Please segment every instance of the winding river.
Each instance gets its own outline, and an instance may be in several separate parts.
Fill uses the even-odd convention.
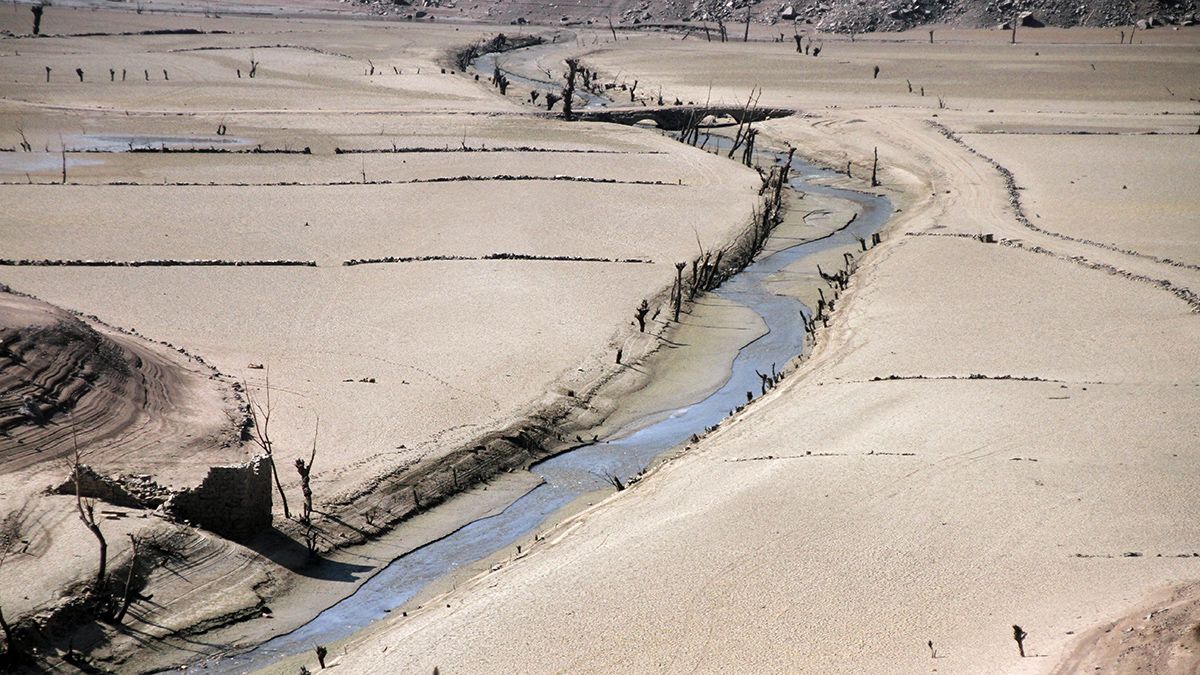
[[[407,602],[431,582],[529,537],[554,513],[577,498],[607,486],[605,473],[625,478],[642,472],[659,456],[726,418],[731,410],[745,402],[747,390],[757,392],[760,386],[756,370],[768,371],[773,364],[783,365],[803,351],[806,335],[799,317],[812,311],[795,298],[774,293],[769,282],[771,276],[810,255],[829,249],[856,247],[856,237],[868,238],[881,229],[893,211],[890,202],[884,197],[821,185],[812,181],[833,176],[833,172],[792,159],[790,188],[852,202],[859,214],[851,225],[823,238],[801,243],[761,257],[711,293],[750,308],[762,317],[769,331],[740,349],[725,384],[707,397],[625,428],[598,442],[552,457],[530,468],[546,481],[496,515],[474,521],[447,536],[400,557],[363,584],[357,592],[329,608],[293,632],[271,639],[244,653],[206,664],[208,670],[223,673],[243,673],[263,667],[282,658],[342,639],[388,616],[388,612]],[[787,156],[774,153],[759,153],[762,159],[784,162]]]

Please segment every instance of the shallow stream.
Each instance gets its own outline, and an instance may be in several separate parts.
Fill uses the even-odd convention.
[[[790,185],[793,190],[850,201],[859,214],[852,224],[832,235],[765,254],[711,293],[750,308],[761,316],[769,331],[740,349],[726,383],[707,397],[623,428],[603,440],[550,458],[530,468],[546,481],[496,515],[475,521],[447,536],[400,557],[363,584],[357,592],[328,609],[297,630],[268,641],[243,654],[207,664],[209,670],[222,673],[249,672],[278,660],[346,637],[388,616],[389,612],[411,599],[431,582],[530,537],[550,516],[577,498],[608,486],[606,475],[618,476],[624,481],[644,470],[659,456],[726,418],[732,410],[746,402],[746,392],[759,392],[761,382],[755,371],[769,372],[773,365],[781,367],[803,352],[806,334],[799,317],[812,311],[793,297],[775,294],[769,282],[771,276],[810,255],[838,247],[856,247],[858,237],[867,239],[882,228],[893,211],[887,198],[818,184],[811,181],[836,175],[793,158]],[[787,155],[760,152],[760,158],[783,163]]]

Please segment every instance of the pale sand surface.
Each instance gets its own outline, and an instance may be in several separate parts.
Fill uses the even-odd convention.
[[[972,135],[965,138],[969,144],[1017,174],[1032,221],[1040,227],[1074,237],[1089,239],[1145,254],[1170,259],[1195,266],[1200,265],[1200,226],[1195,213],[1180,209],[1173,196],[1200,193],[1200,176],[1194,171],[1200,140],[1193,137],[1103,136]],[[1084,220],[1076,215],[1085,211],[1095,215]]]
[[[859,167],[879,147],[886,191],[900,208],[883,246],[869,254],[811,361],[772,394],[637,485],[563,523],[516,561],[401,619],[340,645],[338,666],[357,673],[395,668],[465,672],[655,671],[900,672],[1049,672],[1072,651],[1076,638],[1104,621],[1126,616],[1165,588],[1197,579],[1200,545],[1194,489],[1200,428],[1192,412],[1200,398],[1195,307],[1151,281],[1162,278],[1184,290],[1199,288],[1195,271],[1029,229],[1015,220],[999,172],[925,123],[929,112],[825,108],[809,119],[790,118],[765,125],[775,137],[798,143],[803,153],[842,167],[848,157]],[[1105,203],[1036,191],[1039,178],[1054,171],[1014,151],[997,137],[994,158],[1014,171],[1025,211],[1038,227],[1083,238],[1107,218]],[[1177,166],[1193,139],[1164,154],[1152,192],[1164,213],[1150,229],[1178,250],[1195,250],[1195,191]],[[1081,157],[1050,160],[1083,163],[1109,150],[1112,166],[1153,167],[1160,138],[1144,143],[1083,139]],[[1026,76],[1025,97],[1053,86],[1075,107],[1095,110],[1101,126],[1129,116],[1094,98],[1096,88]],[[678,60],[680,87],[719,77],[719,95],[732,100],[735,75],[697,65],[696,57]],[[1164,94],[1145,88],[1126,114],[1165,108]],[[950,128],[984,125],[986,112],[942,116]],[[606,55],[613,62],[662,63],[662,53]],[[1029,659],[1018,658],[1011,625],[1027,629]],[[1011,243],[990,245],[958,236],[985,232]],[[1127,210],[1140,200],[1131,187],[1119,197]],[[964,379],[974,374],[1047,380]],[[1121,661],[1120,673],[1153,662]],[[1020,99],[1012,106],[1033,110],[1044,104]],[[932,379],[872,382],[893,375]],[[939,658],[931,659],[925,641],[933,639]],[[648,50],[683,50],[665,42]],[[1165,672],[1188,672],[1185,660]]]

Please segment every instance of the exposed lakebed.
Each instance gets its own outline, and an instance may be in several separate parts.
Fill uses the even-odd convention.
[[[858,238],[869,239],[871,234],[880,231],[892,213],[891,203],[884,197],[814,183],[835,176],[834,172],[792,159],[790,186],[793,190],[849,202],[859,215],[851,224],[823,237],[764,254],[710,294],[750,308],[761,317],[768,331],[740,349],[722,386],[700,400],[639,420],[594,443],[549,458],[530,468],[545,481],[497,514],[471,522],[444,537],[405,554],[371,577],[352,595],[335,604],[298,629],[265,642],[241,654],[206,663],[207,670],[225,673],[247,672],[267,666],[272,662],[346,637],[386,617],[433,582],[510,546],[534,534],[552,515],[576,499],[609,486],[607,475],[625,480],[647,469],[659,456],[719,423],[746,400],[746,392],[757,392],[761,381],[756,371],[769,371],[775,365],[782,366],[803,352],[806,334],[800,315],[809,316],[812,311],[795,297],[777,294],[769,282],[771,277],[808,257],[832,249],[857,246]],[[783,163],[787,156],[761,152],[761,158]]]

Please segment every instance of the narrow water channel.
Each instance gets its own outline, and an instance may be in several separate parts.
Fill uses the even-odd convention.
[[[732,410],[746,401],[746,391],[758,392],[760,385],[756,370],[769,371],[773,363],[781,367],[804,350],[805,332],[799,317],[812,311],[795,298],[775,294],[768,282],[769,277],[808,256],[833,248],[857,245],[856,237],[866,238],[880,230],[892,213],[890,201],[883,197],[815,184],[813,180],[834,176],[833,172],[792,159],[790,188],[852,202],[860,214],[852,225],[830,236],[766,254],[711,293],[753,309],[763,318],[769,332],[740,349],[727,382],[705,398],[617,432],[602,441],[548,459],[530,468],[545,479],[545,483],[520,498],[499,514],[470,523],[450,535],[399,558],[363,584],[356,593],[329,608],[297,630],[268,641],[240,655],[207,664],[207,670],[222,673],[250,672],[278,660],[346,637],[383,618],[435,580],[529,537],[554,513],[578,497],[607,486],[605,473],[625,479],[644,470],[659,456],[726,418]],[[777,162],[787,161],[784,154],[760,153]]]

